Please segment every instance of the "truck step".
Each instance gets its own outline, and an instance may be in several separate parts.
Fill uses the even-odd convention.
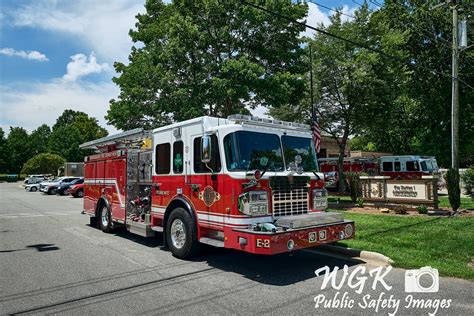
[[[224,246],[224,241],[216,239],[205,237],[203,237],[199,239],[199,242],[216,247],[223,248]]]
[[[126,225],[127,230],[131,232],[132,233],[145,237],[151,237],[155,236],[155,232],[151,229],[151,225],[137,222],[127,222]]]

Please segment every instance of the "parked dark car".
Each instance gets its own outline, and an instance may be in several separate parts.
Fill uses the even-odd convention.
[[[62,177],[49,182],[42,182],[40,185],[40,191],[47,194],[56,194],[56,192],[59,186],[64,183],[69,183],[80,178],[76,177]]]
[[[68,188],[68,193],[72,195],[73,197],[78,198],[83,198],[84,196],[84,183],[80,183],[82,184],[77,184],[71,185],[69,189]]]
[[[64,182],[59,185],[56,191],[56,194],[63,195],[69,194],[68,193],[68,189],[73,185],[77,184],[81,184],[85,181],[84,180],[83,178],[79,178],[70,182]]]

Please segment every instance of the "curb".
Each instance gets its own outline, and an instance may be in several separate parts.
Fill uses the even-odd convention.
[[[342,246],[328,245],[320,245],[318,248],[325,251],[342,254],[342,255],[350,257],[356,257],[362,259],[382,262],[386,264],[391,265],[394,261],[388,257],[382,254],[375,252],[361,250],[357,249],[341,247]]]

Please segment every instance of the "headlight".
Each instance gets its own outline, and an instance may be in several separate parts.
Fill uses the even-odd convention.
[[[327,190],[325,189],[313,189],[312,193],[313,203],[313,210],[321,210],[326,209],[328,205],[327,200]]]
[[[260,215],[268,213],[268,195],[266,191],[250,191],[239,195],[238,202],[238,207],[240,212],[244,214],[252,216],[253,215]]]

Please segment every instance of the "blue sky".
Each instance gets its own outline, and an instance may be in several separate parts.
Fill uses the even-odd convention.
[[[83,111],[94,117],[111,132],[116,132],[114,127],[106,125],[105,117],[108,107],[108,100],[118,97],[119,89],[110,81],[114,74],[113,63],[117,61],[126,62],[132,43],[128,35],[129,29],[134,27],[136,13],[144,13],[144,0],[13,0],[0,0],[0,125],[7,134],[10,126],[22,126],[30,132],[43,123],[52,125],[57,117],[67,108]],[[333,12],[310,2],[309,7],[308,23],[314,25],[319,22],[326,23]],[[362,0],[318,0],[317,3],[332,8],[341,7],[349,16]],[[263,114],[265,109],[259,109],[257,114]]]

